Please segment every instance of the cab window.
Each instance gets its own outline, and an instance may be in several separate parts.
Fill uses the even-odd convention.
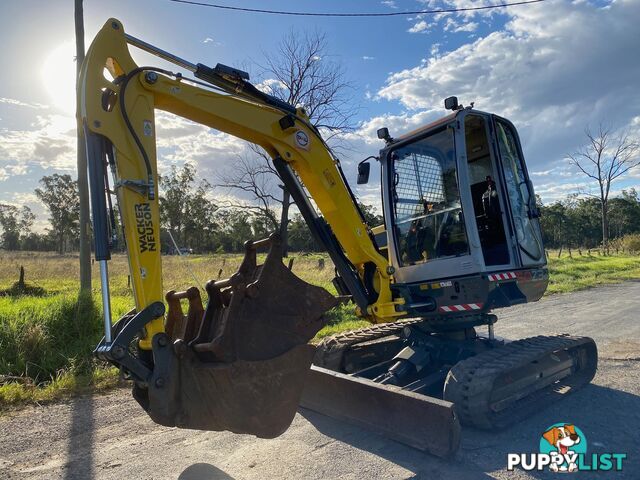
[[[402,266],[419,264],[439,259],[469,254],[469,250],[458,185],[453,131],[446,128],[432,133],[423,138],[392,151],[391,156],[393,168],[393,197],[394,225],[397,242],[399,261]]]

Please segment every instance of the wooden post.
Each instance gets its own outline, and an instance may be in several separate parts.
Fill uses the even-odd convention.
[[[18,286],[20,289],[24,289],[25,285],[25,271],[23,266],[20,266],[20,273],[19,277]]]
[[[79,214],[79,250],[80,284],[81,291],[91,290],[91,238],[87,162],[83,128],[80,119],[80,113],[78,105],[76,105],[77,135],[77,166],[80,213]],[[83,0],[75,0],[75,16],[76,58],[76,74],[78,78],[85,55],[83,13]]]
[[[318,269],[320,270],[324,269],[325,265],[325,259],[321,257],[318,261]]]
[[[288,264],[288,268],[290,271],[292,270],[295,258],[296,257],[291,257],[289,260]]]

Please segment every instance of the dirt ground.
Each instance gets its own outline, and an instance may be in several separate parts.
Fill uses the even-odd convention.
[[[265,440],[227,433],[199,432],[160,427],[150,421],[124,389],[106,395],[76,398],[70,402],[28,409],[0,419],[0,479],[170,479],[193,480],[252,479],[379,479],[532,479],[558,478],[551,472],[506,471],[507,453],[537,453],[541,431],[553,423],[564,422],[577,424],[588,439],[589,453],[627,453],[623,472],[579,472],[575,478],[640,478],[640,362],[640,282],[629,282],[571,294],[552,296],[538,303],[514,307],[500,312],[496,333],[507,338],[518,338],[543,333],[568,333],[592,336],[598,344],[600,355],[599,371],[592,384],[555,405],[540,405],[541,411],[524,422],[500,432],[484,432],[464,428],[461,448],[455,458],[444,461],[356,427],[302,410],[288,431],[276,440]]]

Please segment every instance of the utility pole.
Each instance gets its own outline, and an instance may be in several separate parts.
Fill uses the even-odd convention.
[[[80,208],[80,235],[79,239],[80,247],[79,257],[80,269],[80,291],[91,291],[91,247],[90,242],[91,238],[87,168],[87,162],[83,128],[80,118],[79,104],[76,104],[77,134],[77,158],[78,184]],[[75,0],[75,27],[76,49],[76,91],[78,86],[79,73],[85,56],[83,10],[83,0]]]

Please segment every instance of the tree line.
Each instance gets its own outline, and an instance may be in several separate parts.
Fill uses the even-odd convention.
[[[192,164],[187,163],[180,168],[173,166],[169,172],[160,178],[161,243],[164,253],[172,253],[177,248],[188,248],[198,253],[221,253],[242,251],[245,240],[263,238],[280,229],[279,216],[275,206],[254,209],[242,205],[222,206],[227,202],[212,195],[213,188],[207,180],[197,180],[197,172]],[[49,211],[49,227],[43,232],[33,232],[33,226],[36,216],[28,206],[18,207],[7,204],[0,204],[0,246],[7,250],[56,251],[60,254],[78,250],[79,220],[78,184],[69,174],[55,174],[41,178],[39,188],[35,190],[36,195]],[[301,215],[297,212],[288,222],[287,228],[289,249],[293,251],[319,251],[322,247],[316,243]],[[373,207],[359,204],[367,221],[372,227],[382,223],[382,218],[375,213]],[[124,241],[117,212],[115,216],[117,241],[114,247],[116,251],[124,251]]]
[[[540,217],[545,247],[557,249],[566,248],[584,248],[591,249],[603,246],[602,235],[602,205],[600,199],[591,197],[581,197],[577,194],[571,194],[564,200],[545,205],[539,203]],[[607,228],[606,232],[607,244],[617,245],[616,241],[628,236],[640,234],[640,197],[636,189],[632,188],[628,190],[623,190],[620,196],[608,199],[607,204]]]
[[[188,248],[198,253],[210,253],[241,252],[245,240],[263,238],[280,229],[279,203],[253,208],[240,205],[229,205],[227,200],[215,196],[213,187],[206,179],[199,180],[195,167],[188,163],[179,168],[174,166],[160,180],[161,243],[166,254],[174,251],[174,240],[179,248]],[[54,251],[62,253],[78,250],[79,208],[77,183],[69,174],[56,174],[42,177],[35,194],[47,209],[49,226],[44,232],[33,232],[33,226],[37,217],[28,206],[19,207],[8,204],[0,204],[0,246],[7,250]],[[563,200],[547,204],[538,203],[545,246],[549,248],[596,248],[602,245],[602,205],[598,198],[580,196],[576,193],[568,196]],[[634,187],[607,201],[607,238],[611,242],[629,235],[640,234],[640,194]],[[287,229],[289,250],[294,251],[319,251],[322,247],[316,244],[301,215],[297,212],[288,220]],[[359,204],[367,222],[371,227],[384,222],[372,206]],[[117,227],[118,241],[115,250],[123,251],[122,231]]]

